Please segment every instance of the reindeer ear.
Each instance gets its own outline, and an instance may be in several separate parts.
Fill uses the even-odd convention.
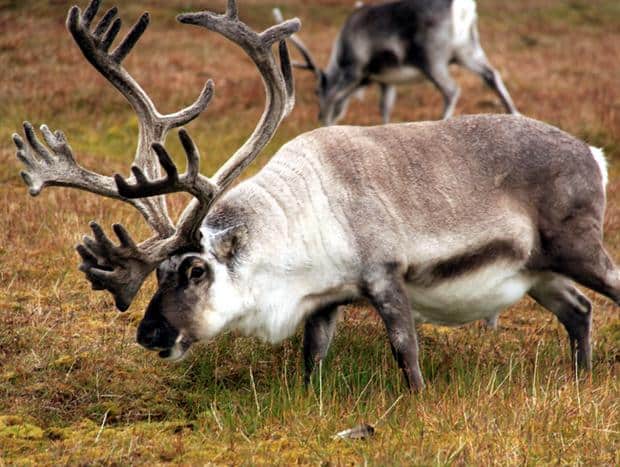
[[[229,263],[243,246],[247,240],[248,232],[245,225],[238,225],[219,232],[212,236],[211,245],[211,250],[216,258],[223,263]]]

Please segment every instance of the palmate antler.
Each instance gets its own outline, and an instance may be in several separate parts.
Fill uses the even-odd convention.
[[[75,6],[69,10],[67,26],[87,60],[125,96],[138,116],[140,133],[130,181],[119,176],[107,177],[87,170],[78,165],[62,132],[52,133],[45,125],[40,128],[49,149],[38,140],[30,123],[24,123],[25,142],[19,135],[12,136],[18,149],[17,156],[27,168],[22,174],[32,196],[36,195],[46,186],[69,186],[130,203],[142,213],[157,235],[137,245],[123,226],[116,224],[112,227],[120,243],[115,245],[96,222],[90,222],[94,238],[86,237],[77,250],[83,261],[80,267],[95,290],[109,290],[114,297],[117,308],[122,311],[128,308],[144,280],[162,261],[180,249],[200,248],[198,230],[211,205],[255,158],[270,140],[282,119],[290,112],[294,104],[294,92],[290,61],[284,39],[300,29],[300,23],[296,18],[257,34],[238,19],[236,1],[230,0],[224,15],[207,12],[178,15],[179,22],[201,25],[223,35],[243,48],[259,69],[266,89],[266,108],[255,130],[243,146],[210,178],[200,175],[198,151],[187,133],[181,129],[179,135],[188,159],[188,170],[181,176],[163,146],[167,132],[191,121],[205,109],[213,94],[213,83],[209,80],[195,103],[176,113],[161,116],[148,96],[121,65],[148,25],[149,17],[145,12],[113,52],[108,51],[120,29],[116,6],[110,9],[95,27],[90,28],[100,6],[100,0],[93,0],[83,12]],[[168,215],[164,194],[186,191],[194,196],[174,226]],[[274,42],[279,42],[280,66],[276,60],[271,49]],[[167,174],[160,179],[160,165]]]

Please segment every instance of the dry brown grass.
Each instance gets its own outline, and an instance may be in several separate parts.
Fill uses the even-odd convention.
[[[135,326],[154,286],[149,282],[128,314],[117,314],[108,295],[92,293],[77,270],[73,247],[93,217],[107,225],[119,220],[145,236],[144,223],[126,207],[82,193],[51,189],[30,200],[20,179],[9,137],[24,118],[64,129],[83,165],[107,173],[127,171],[135,143],[136,121],[123,101],[83,60],[62,25],[69,2],[0,1],[0,464],[57,463],[84,464],[177,463],[307,463],[526,464],[545,463],[620,464],[620,321],[617,308],[595,295],[594,371],[590,378],[573,378],[564,333],[551,315],[525,300],[501,317],[501,331],[492,334],[476,324],[457,329],[422,326],[423,368],[429,388],[419,396],[404,395],[383,332],[368,310],[350,310],[323,372],[323,391],[302,389],[298,337],[276,348],[226,335],[213,344],[197,349],[179,366],[166,365],[133,344]],[[492,62],[500,69],[521,112],[555,124],[605,149],[612,163],[605,240],[614,257],[620,258],[620,145],[620,8],[616,1],[479,0],[481,39]],[[207,77],[216,79],[216,97],[208,111],[188,127],[208,160],[204,171],[211,172],[245,139],[263,108],[262,89],[254,69],[241,53],[215,35],[176,24],[172,17],[179,11],[206,7],[221,8],[223,1],[191,2],[152,0],[122,5],[122,18],[130,20],[147,8],[153,13],[152,25],[127,64],[164,112],[192,101]],[[353,1],[328,0],[300,3],[290,0],[278,2],[287,15],[299,15],[304,21],[304,35],[322,64],[326,62],[332,38]],[[297,74],[298,106],[250,173],[258,169],[281,143],[316,126],[312,76]],[[440,95],[428,85],[402,87],[395,111],[395,120],[433,119],[440,114]],[[463,91],[458,113],[501,111],[498,100],[471,74],[456,72]],[[379,118],[374,90],[352,105],[345,123],[376,124]],[[331,434],[363,421],[379,421],[376,437],[366,442],[332,441]],[[240,1],[243,18],[257,27],[269,24],[271,1]],[[174,137],[170,140],[172,151],[180,153]]]

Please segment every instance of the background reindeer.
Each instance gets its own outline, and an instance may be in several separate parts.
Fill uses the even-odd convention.
[[[460,92],[457,84],[450,75],[449,64],[456,63],[479,75],[498,95],[507,111],[513,114],[517,111],[499,73],[491,66],[480,44],[476,21],[476,6],[474,0],[405,0],[357,7],[347,19],[334,42],[328,66],[323,70],[317,65],[309,50],[295,34],[289,38],[304,58],[304,63],[295,63],[296,67],[314,72],[317,80],[316,93],[319,100],[319,119],[324,126],[334,124],[344,116],[350,97],[361,88],[373,83],[379,84],[381,92],[380,107],[383,122],[388,123],[396,96],[396,85],[411,82],[423,76],[430,80],[441,93],[444,99],[443,119],[449,118],[453,114]],[[276,8],[273,15],[278,23],[283,20],[281,12]]]
[[[299,20],[291,20],[257,34],[239,20],[234,0],[229,0],[225,15],[203,12],[178,15],[179,21],[216,31],[240,46],[255,63],[265,84],[268,104],[253,134],[210,179],[200,174],[198,151],[185,131],[179,133],[189,166],[181,175],[162,144],[166,131],[194,118],[210,101],[213,86],[209,81],[195,104],[175,114],[162,115],[121,64],[146,28],[149,16],[143,16],[113,52],[107,52],[118,30],[115,8],[107,12],[95,28],[91,27],[100,2],[92,1],[83,13],[76,6],[69,11],[67,26],[87,59],[130,101],[140,120],[140,138],[131,181],[116,174],[113,179],[84,170],[76,162],[63,134],[40,127],[47,146],[38,140],[30,123],[24,125],[25,140],[14,134],[18,158],[25,166],[23,177],[34,196],[48,185],[70,186],[128,202],[140,210],[157,235],[137,245],[120,224],[113,226],[120,243],[114,245],[97,223],[90,224],[95,238],[85,237],[78,250],[82,258],[81,269],[95,289],[111,291],[120,310],[126,310],[146,277],[157,269],[158,287],[138,328],[137,342],[164,358],[179,359],[195,341],[212,339],[224,330],[235,329],[275,343],[288,337],[305,321],[304,352],[307,377],[328,350],[334,330],[337,306],[362,298],[373,304],[384,322],[395,357],[411,389],[423,388],[414,323],[425,321],[455,325],[489,317],[528,294],[556,315],[568,331],[573,356],[582,367],[591,368],[591,305],[572,280],[620,302],[620,274],[601,244],[607,174],[603,155],[555,127],[518,116],[474,116],[446,121],[371,127],[332,127],[309,132],[287,143],[256,176],[226,190],[268,142],[293,104],[293,86],[285,39],[300,28]],[[163,195],[184,191],[194,196],[175,226],[167,215]],[[270,48],[278,41],[280,54],[279,66]],[[158,163],[166,176],[158,177]]]

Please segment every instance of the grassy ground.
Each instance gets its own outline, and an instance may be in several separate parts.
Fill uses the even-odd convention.
[[[414,397],[404,392],[382,329],[371,310],[356,308],[347,311],[330,356],[308,391],[301,386],[300,336],[275,347],[228,335],[195,350],[180,365],[165,364],[133,343],[135,329],[154,286],[149,282],[127,314],[117,314],[108,295],[91,292],[78,271],[73,247],[94,217],[107,225],[119,220],[146,236],[147,230],[136,214],[117,203],[80,193],[53,188],[30,200],[20,179],[9,136],[26,119],[64,129],[81,163],[104,173],[127,172],[136,139],[136,120],[123,101],[84,61],[62,26],[69,3],[62,0],[45,2],[0,0],[0,363],[0,464],[145,464],[174,462],[188,464],[334,463],[414,464],[620,464],[620,313],[607,301],[591,294],[595,304],[594,369],[591,377],[575,378],[571,371],[565,334],[553,316],[525,300],[502,315],[497,333],[475,324],[456,329],[421,326],[422,366],[429,388]],[[620,259],[620,85],[620,8],[616,0],[526,0],[518,2],[479,0],[481,39],[492,62],[500,69],[521,112],[545,120],[606,149],[611,165],[605,242],[615,257]],[[174,23],[174,13],[210,6],[220,9],[224,1],[197,2],[152,0],[122,5],[122,17],[130,21],[146,8],[154,15],[151,28],[126,63],[164,112],[191,102],[208,76],[216,80],[216,97],[208,111],[188,127],[207,159],[203,170],[210,174],[252,131],[263,105],[261,85],[247,58],[215,35]],[[287,15],[299,15],[304,21],[303,35],[325,64],[332,39],[353,1],[279,2]],[[250,172],[257,170],[284,141],[316,125],[312,77],[298,73],[298,106]],[[428,84],[401,88],[394,119],[402,121],[436,118],[440,112],[440,95]],[[502,111],[497,100],[474,76],[457,71],[463,90],[458,113]],[[379,123],[375,90],[352,105],[346,123],[371,124]],[[268,25],[272,1],[240,1],[242,17],[256,27]],[[376,436],[364,441],[332,440],[332,434],[363,422],[376,425]],[[178,209],[185,199],[177,198],[173,206]],[[169,146],[179,154],[173,138]]]

